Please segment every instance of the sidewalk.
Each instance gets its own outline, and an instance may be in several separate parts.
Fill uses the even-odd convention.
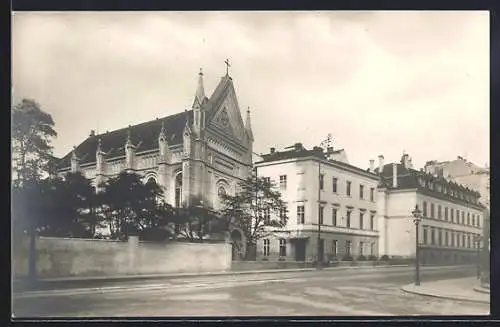
[[[478,292],[474,289],[477,288],[479,282],[476,277],[468,277],[466,278],[459,278],[436,281],[428,282],[423,281],[420,286],[416,286],[412,283],[404,286],[401,289],[405,292],[420,295],[440,298],[461,301],[490,304],[490,294]]]

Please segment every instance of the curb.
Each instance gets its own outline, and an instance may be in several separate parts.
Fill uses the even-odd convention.
[[[475,291],[481,293],[487,294],[491,294],[490,291],[490,289],[482,287],[483,286],[477,286],[472,289]]]
[[[415,290],[413,284],[409,284],[402,287],[401,288],[402,291],[411,294],[436,298],[446,299],[451,300],[468,302],[486,304],[490,304],[490,301],[484,300],[474,299],[463,297],[446,295],[431,293],[425,291],[419,290]]]

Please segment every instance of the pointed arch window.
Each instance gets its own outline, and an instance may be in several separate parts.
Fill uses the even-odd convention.
[[[175,178],[175,207],[181,207],[182,201],[182,181],[183,177],[182,172],[181,172],[177,174]]]

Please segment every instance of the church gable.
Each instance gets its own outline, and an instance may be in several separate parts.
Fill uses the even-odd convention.
[[[211,100],[212,107],[208,108],[207,127],[210,129],[214,129],[218,132],[220,132],[233,139],[241,142],[245,139],[246,133],[245,128],[241,114],[232,82],[228,77],[228,81],[222,80],[221,83],[225,83],[223,90],[218,90],[219,86],[210,100]]]

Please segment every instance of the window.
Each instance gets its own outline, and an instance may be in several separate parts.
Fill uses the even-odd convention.
[[[175,205],[177,208],[181,207],[182,203],[182,182],[183,177],[182,173],[178,173],[175,178]]]
[[[423,244],[428,244],[428,232],[427,227],[424,227],[423,230]]]
[[[375,221],[375,214],[371,213],[370,216],[370,230],[372,230],[373,232],[375,225],[374,227]]]
[[[371,243],[370,246],[370,254],[373,255],[375,254],[375,243]]]
[[[282,190],[286,190],[287,186],[287,176],[285,175],[280,175],[280,189]]]
[[[346,227],[349,228],[351,227],[351,212],[349,209],[346,214]]]
[[[465,213],[463,210],[461,213],[461,224],[463,225],[465,222]]]
[[[361,211],[359,217],[359,228],[362,229],[364,228],[364,223],[363,225],[364,221],[363,222],[364,218],[364,212]]]
[[[454,247],[455,245],[455,233],[451,232],[451,236],[450,234],[451,240],[451,246]]]
[[[361,242],[359,244],[359,254],[360,256],[364,254],[363,253],[364,244],[365,243]]]
[[[472,226],[476,226],[476,218],[474,214],[472,214]]]
[[[319,186],[320,190],[323,190],[324,188],[324,176],[325,175],[321,174],[319,176]]]
[[[445,221],[448,221],[448,207],[445,207],[444,210],[444,217]]]
[[[304,224],[304,212],[305,214],[304,206],[302,205],[298,206],[297,207],[297,224]]]
[[[441,246],[442,246],[442,230],[438,230],[438,245]]]
[[[264,211],[264,223],[266,224],[270,224],[270,210],[269,208],[265,208]]]
[[[374,202],[374,188],[370,188],[370,201]]]
[[[441,205],[438,205],[438,219],[442,219],[442,209]]]
[[[445,237],[444,246],[448,246],[449,244],[448,245],[449,241],[449,232],[447,231],[445,231]]]
[[[337,208],[333,207],[335,208],[332,208],[332,224],[333,226],[337,226]]]
[[[456,212],[456,216],[455,214],[456,219],[456,223],[459,224],[460,222],[460,212],[457,208]]]
[[[332,178],[332,191],[333,193],[337,193],[337,178],[333,177],[335,178]]]
[[[319,218],[319,224],[322,225],[323,225],[324,208],[324,207],[320,205],[318,209],[320,210],[318,210]]]
[[[351,253],[352,248],[351,250],[352,245],[351,241],[347,240],[345,246],[346,244],[346,254],[348,255],[352,254]]]
[[[466,245],[466,235],[464,234],[462,234],[462,247],[465,247]]]
[[[480,217],[482,216],[478,215],[477,216],[477,227],[481,227],[481,221]]]
[[[454,213],[454,209],[452,208],[450,208],[450,219],[451,217],[450,221],[453,222],[455,221]]]
[[[469,235],[467,235],[467,247],[470,248],[471,248],[471,236]]]
[[[347,196],[351,196],[351,183],[352,182],[348,181],[346,183],[346,194]]]
[[[333,257],[336,257],[337,255],[337,249],[338,251],[337,246],[338,242],[337,240],[333,240],[332,243],[331,253]]]
[[[467,216],[467,225],[470,225],[470,214],[468,211]]]
[[[433,218],[435,217],[434,212],[434,205],[435,204],[431,203],[430,210],[430,217]]]
[[[434,245],[435,243],[435,229],[433,228],[431,228],[431,244]]]
[[[218,195],[221,199],[226,193],[226,191],[224,187],[223,186],[219,186],[218,189]]]
[[[280,223],[283,225],[285,225],[287,221],[287,209],[286,207],[282,207],[281,209],[280,207],[279,217],[280,215]]]
[[[270,178],[271,177],[265,177],[263,178],[265,183],[268,184],[270,184],[271,183]]]
[[[426,217],[427,217],[427,202],[425,201],[423,201],[423,216]]]
[[[363,199],[364,195],[364,187],[363,185],[359,185],[359,198],[362,199]]]
[[[263,250],[263,256],[269,256],[270,252],[270,240],[268,239],[264,239],[263,242],[264,245]]]
[[[286,257],[286,239],[280,239],[279,242],[279,256],[282,257]]]

